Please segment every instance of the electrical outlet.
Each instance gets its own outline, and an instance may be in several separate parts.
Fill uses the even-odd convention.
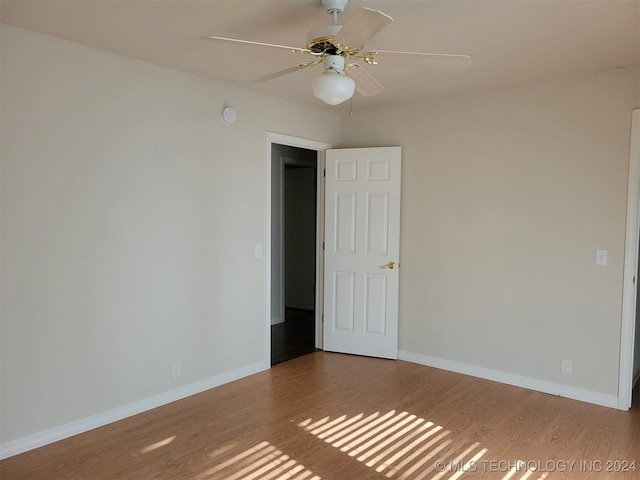
[[[181,363],[179,362],[173,364],[172,373],[173,379],[176,379],[180,377],[181,375]]]
[[[567,375],[571,375],[572,371],[572,361],[569,359],[562,359],[561,364],[561,373]]]
[[[596,265],[602,266],[606,266],[608,262],[607,255],[608,257],[608,251],[606,250],[596,250]]]

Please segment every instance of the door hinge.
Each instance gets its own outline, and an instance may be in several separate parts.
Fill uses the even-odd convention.
[[[322,244],[322,249],[324,252],[325,248],[325,241],[323,241]]]
[[[324,168],[323,171],[323,177],[326,177],[326,168]]]

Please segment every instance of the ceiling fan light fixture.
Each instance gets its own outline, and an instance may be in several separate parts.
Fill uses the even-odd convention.
[[[322,75],[316,78],[312,83],[312,89],[315,97],[330,105],[337,105],[349,99],[354,95],[355,89],[355,81],[344,73],[344,58],[339,56],[329,55],[325,61],[325,69]]]
[[[438,66],[452,70],[463,70],[471,65],[471,58],[466,55],[458,55],[412,52],[373,50],[369,51],[363,50],[365,43],[393,21],[391,17],[380,11],[365,7],[358,7],[342,26],[338,18],[350,0],[320,0],[332,18],[332,25],[318,27],[308,32],[306,48],[302,48],[226,37],[208,36],[209,39],[240,44],[281,49],[296,54],[307,54],[313,57],[312,61],[298,63],[293,66],[261,77],[252,83],[265,82],[285,75],[324,63],[324,73],[312,82],[314,96],[331,105],[337,105],[351,99],[356,89],[363,96],[368,97],[382,93],[385,89],[359,62],[374,65],[381,63],[404,63],[414,65]],[[353,62],[345,70],[345,61]]]
[[[316,78],[312,83],[312,87],[314,95],[321,100],[330,105],[337,105],[353,97],[355,89],[355,84],[354,80],[334,70],[328,69],[321,76]]]

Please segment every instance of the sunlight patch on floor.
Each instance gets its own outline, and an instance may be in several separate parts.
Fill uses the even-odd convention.
[[[527,469],[524,462],[515,462],[518,464],[516,466],[512,467],[510,471],[504,476],[502,480],[507,480],[511,478],[517,474],[521,474],[523,470],[525,473],[518,477],[518,480],[545,480],[548,476],[549,472],[545,472],[539,475],[536,471],[531,469]]]
[[[162,447],[167,445],[174,441],[176,437],[175,435],[165,439],[152,444],[145,447],[140,450],[140,453],[145,454]]]
[[[344,415],[334,419],[327,417],[317,420],[310,418],[297,425],[303,429],[379,473],[391,478],[419,480],[424,479],[440,480],[444,478],[454,480],[471,471],[472,467],[488,450],[475,443],[463,449],[455,448],[449,431],[413,414],[393,410],[385,413],[377,412],[366,416],[362,413],[351,417]]]
[[[318,476],[268,442],[264,441],[253,447],[245,450],[230,458],[226,459],[220,463],[198,475],[196,479],[213,479],[223,478],[227,480],[321,480]],[[226,455],[229,451],[225,449],[217,452],[221,455]],[[214,461],[218,456],[215,452],[209,455]]]
[[[309,418],[296,425],[313,436],[305,441],[313,443],[316,439],[332,447],[355,462],[352,466],[364,471],[363,466],[370,468],[372,477],[394,480],[453,480],[477,478],[478,474],[491,473],[491,478],[506,480],[545,480],[548,474],[530,469],[525,462],[519,461],[504,463],[485,459],[488,449],[482,447],[481,443],[471,441],[425,419],[405,411],[392,410],[385,413],[377,412],[366,415],[362,413],[352,416],[344,415],[333,418],[329,416],[318,419]],[[249,448],[243,448],[241,442],[236,442],[219,447],[207,454],[211,467],[201,472],[195,478],[201,480],[321,480],[320,476],[270,442],[265,440]],[[170,444],[174,437],[169,437],[142,450],[149,451]]]

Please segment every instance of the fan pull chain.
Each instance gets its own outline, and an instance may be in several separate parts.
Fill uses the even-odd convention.
[[[350,98],[349,101],[349,116],[350,118],[353,117],[352,102],[352,98]]]

